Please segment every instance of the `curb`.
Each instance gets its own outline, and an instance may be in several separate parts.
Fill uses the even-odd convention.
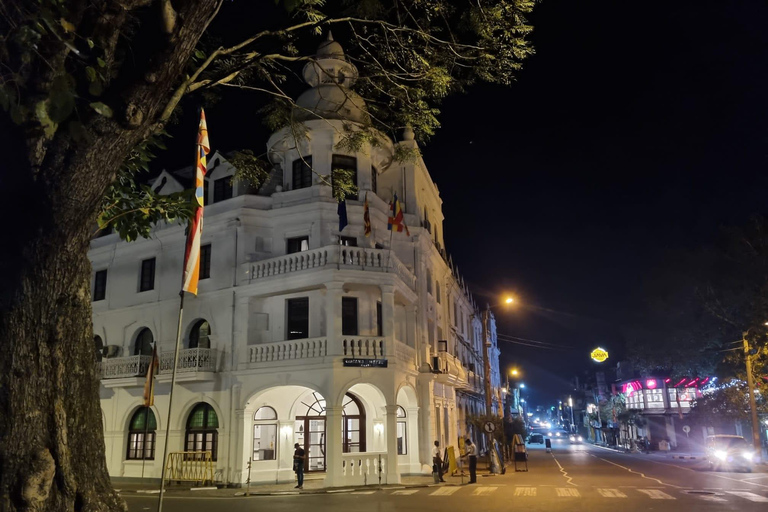
[[[284,490],[266,492],[252,491],[246,496],[245,491],[234,492],[233,496],[239,497],[305,495],[334,494],[348,493],[366,491],[393,490],[434,487],[439,486],[432,483],[407,485],[397,484],[381,486],[366,486],[347,488],[328,488],[305,490],[288,489]],[[159,489],[146,489],[126,490],[118,490],[119,494],[136,494],[140,495],[153,494],[159,494]],[[171,494],[184,494],[188,492],[204,490],[213,490],[216,488],[190,488],[186,489],[177,489]],[[453,486],[460,486],[463,484],[455,483],[450,483],[443,485],[448,487]],[[227,494],[220,497],[228,497],[233,495]],[[168,489],[165,489],[165,493],[168,493]]]
[[[676,455],[672,455],[671,458],[673,459],[692,460],[702,459],[705,457],[695,456],[688,456]]]

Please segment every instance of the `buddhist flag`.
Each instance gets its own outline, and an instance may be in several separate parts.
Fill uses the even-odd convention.
[[[364,227],[364,233],[366,237],[370,236],[372,231],[371,226],[370,217],[369,206],[367,198],[367,191],[366,193],[364,204],[364,211],[363,215]]]
[[[395,193],[393,200],[390,203],[390,215],[388,221],[388,230],[393,230],[398,232],[402,232],[404,228],[407,235],[410,236],[409,230],[404,220],[404,215],[399,201]]]
[[[201,113],[197,141],[195,193],[195,211],[190,221],[184,261],[184,269],[182,290],[196,295],[198,286],[201,239],[203,223],[204,197],[204,178],[207,168],[206,156],[210,151],[207,127],[204,110]]]
[[[159,362],[157,354],[156,342],[153,348],[153,350],[151,362],[147,371],[143,395],[144,407],[149,407],[154,405],[154,378],[159,369]]]

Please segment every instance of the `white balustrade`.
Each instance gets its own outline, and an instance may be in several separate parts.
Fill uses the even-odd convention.
[[[346,453],[342,455],[342,479],[343,485],[370,485],[387,484],[386,474],[387,470],[387,453]]]
[[[348,269],[396,273],[405,284],[414,290],[416,280],[414,275],[389,249],[375,249],[358,247],[336,246],[327,246],[322,248],[294,253],[247,264],[247,269],[250,280],[259,279],[316,268],[333,267]]]
[[[152,357],[144,355],[137,355],[135,356],[112,358],[106,358],[101,361],[100,365],[101,379],[108,379],[123,378],[134,377],[138,377],[146,375],[147,370],[151,361]]]
[[[302,339],[255,345],[249,347],[249,362],[254,363],[268,362],[286,360],[306,359],[324,357],[327,352],[327,342],[326,338],[309,338],[307,339]]]
[[[385,338],[381,337],[349,336],[342,336],[341,340],[342,346],[342,354],[347,357],[364,357],[377,358],[385,356]]]
[[[199,348],[181,349],[179,355],[177,366],[177,373],[196,372],[212,372],[216,371],[216,353],[214,349],[197,347]],[[162,352],[160,356],[160,374],[172,373],[173,369],[173,365],[174,351],[169,352]]]

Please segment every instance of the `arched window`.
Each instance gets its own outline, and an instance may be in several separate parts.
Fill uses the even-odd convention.
[[[210,451],[212,455],[212,460],[217,461],[218,423],[218,419],[214,410],[209,404],[201,402],[194,407],[188,418],[186,428],[185,451],[192,452],[201,452]]]
[[[99,363],[102,359],[104,350],[104,346],[102,338],[98,335],[94,335],[94,346],[95,354],[94,352],[95,360]]]
[[[155,451],[155,433],[157,426],[155,417],[151,409],[144,407],[140,407],[134,414],[131,419],[129,426],[129,432],[126,458],[129,460],[153,460]]]
[[[398,406],[396,415],[397,419],[397,455],[403,455],[407,454],[407,433],[406,412],[402,406]]]
[[[267,406],[263,406],[258,409],[254,415],[253,457],[252,461],[276,460],[277,441],[276,443],[277,431],[277,415],[274,409]]]
[[[210,348],[210,339],[211,329],[209,323],[205,320],[199,320],[193,325],[189,338],[189,348]]]
[[[136,338],[134,345],[134,355],[143,355],[152,356],[152,350],[153,336],[151,330],[147,328],[143,328],[139,333]]]

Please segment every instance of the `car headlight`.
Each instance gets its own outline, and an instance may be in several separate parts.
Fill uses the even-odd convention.
[[[550,432],[547,434],[550,438],[552,435],[552,433]]]
[[[558,431],[555,435],[557,436],[555,437],[559,437],[560,435],[560,434]]]
[[[715,457],[723,461],[725,461],[727,457],[727,452],[725,451],[715,451],[714,454]]]
[[[748,451],[744,451],[742,454],[742,457],[751,462],[754,456],[754,453]]]
[[[583,437],[582,436],[578,436],[578,441],[583,441]]]
[[[574,441],[576,440],[575,436],[570,436],[569,439],[570,441]]]

